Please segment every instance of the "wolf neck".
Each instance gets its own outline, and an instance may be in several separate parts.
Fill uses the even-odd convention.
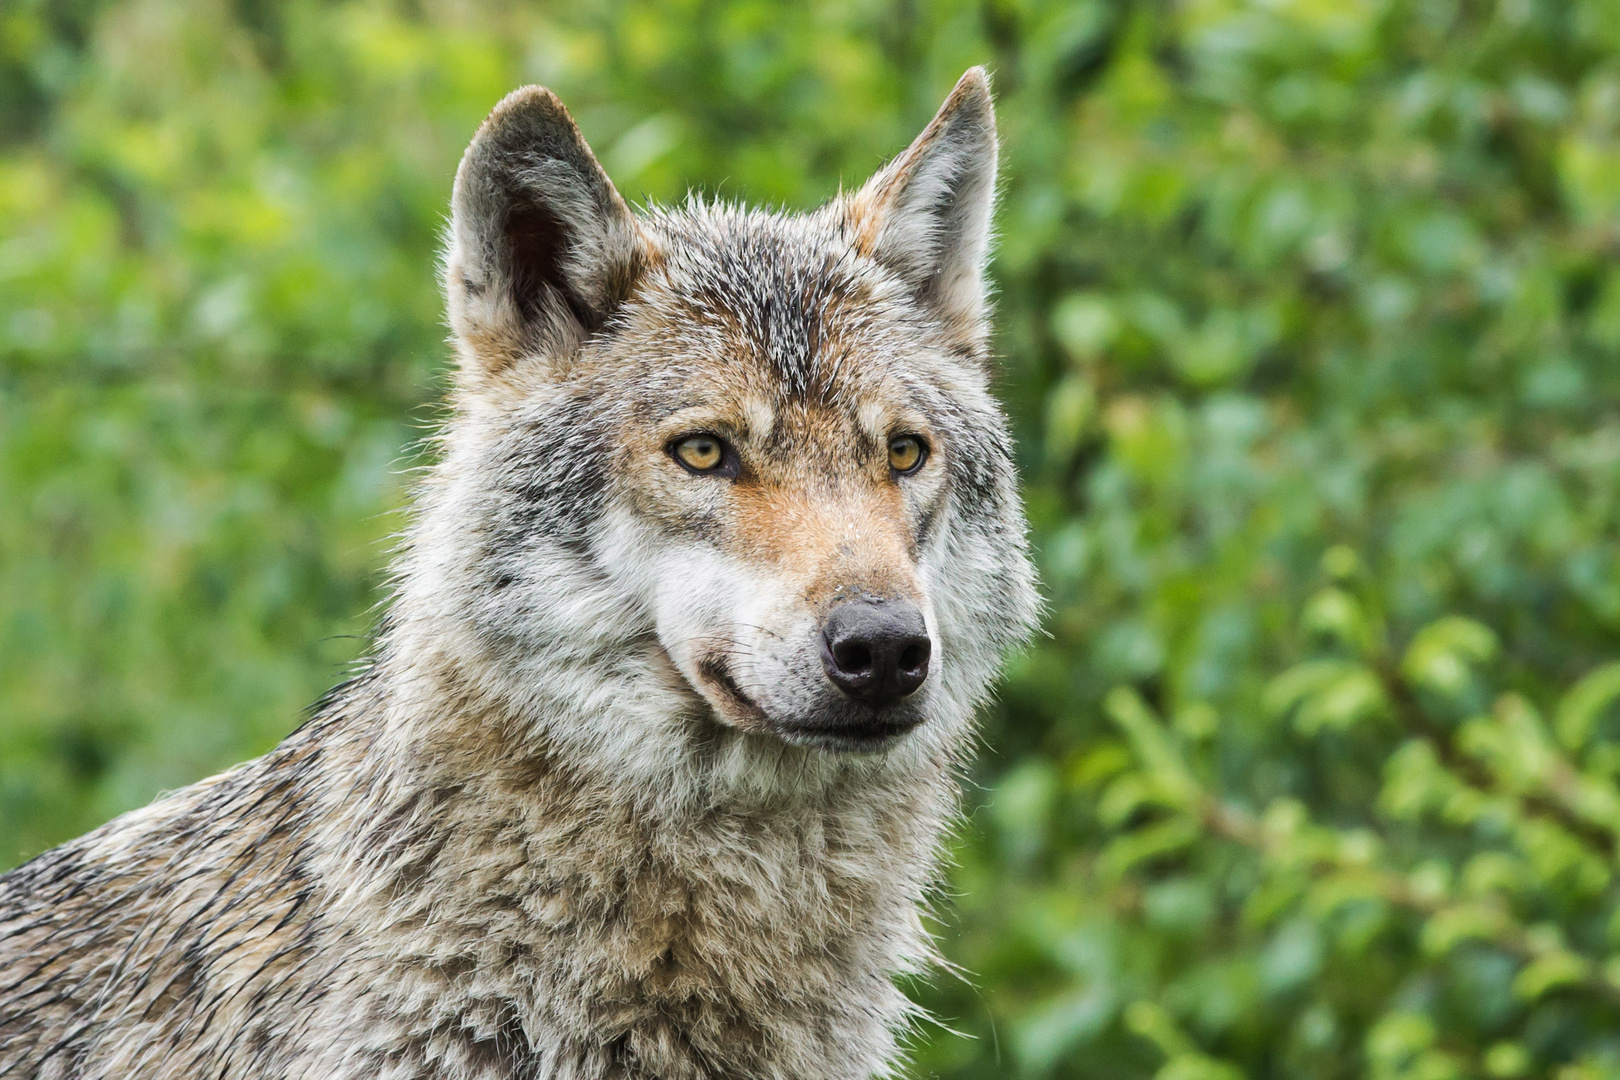
[[[352,895],[353,928],[378,944],[413,1002],[451,995],[475,1016],[518,1017],[527,1046],[572,1060],[557,1076],[863,1076],[878,1070],[912,1011],[891,978],[929,963],[932,949],[918,912],[934,874],[936,847],[955,805],[950,764],[897,754],[894,760],[840,759],[721,729],[697,714],[650,643],[610,660],[578,659],[528,674],[551,688],[531,689],[521,709],[442,635],[387,651],[377,673],[386,719],[365,753],[373,782],[344,809],[360,835],[342,872],[367,883]],[[598,737],[593,745],[568,731],[639,731],[653,746],[640,755]]]

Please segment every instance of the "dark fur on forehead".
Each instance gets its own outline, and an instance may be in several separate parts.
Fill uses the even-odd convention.
[[[797,216],[695,199],[680,211],[655,210],[648,224],[661,238],[663,257],[653,289],[681,320],[717,326],[755,362],[764,363],[771,380],[792,397],[820,397],[832,393],[837,371],[829,366],[826,346],[833,334],[854,335],[871,316],[868,304],[878,267],[856,254],[838,224],[825,214]]]
[[[716,331],[786,397],[830,401],[840,397],[848,379],[838,379],[844,356],[872,334],[879,321],[903,330],[909,341],[960,354],[964,351],[945,325],[884,266],[856,250],[850,229],[837,203],[811,214],[797,215],[694,199],[679,209],[654,209],[644,224],[658,239],[662,258],[643,283],[634,301],[677,332],[705,327]]]

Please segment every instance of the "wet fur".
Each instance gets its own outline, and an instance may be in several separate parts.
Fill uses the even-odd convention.
[[[847,1078],[890,1074],[913,1010],[892,979],[928,967],[933,948],[920,920],[978,706],[1004,654],[1033,624],[1035,602],[1006,429],[988,388],[982,282],[996,150],[987,81],[975,69],[916,143],[861,190],[801,217],[700,202],[636,216],[624,206],[554,96],[533,87],[512,95],[485,122],[458,175],[444,274],[460,369],[438,463],[423,486],[374,662],[271,754],[168,796],[0,877],[0,1077]],[[926,612],[937,666],[898,716],[915,730],[854,745],[837,732],[859,709],[830,692],[809,644],[828,606],[852,595],[909,597]],[[687,475],[669,460],[668,439],[690,428],[721,432],[745,463],[735,482]],[[888,474],[883,440],[896,429],[925,433],[933,458],[913,479]]]

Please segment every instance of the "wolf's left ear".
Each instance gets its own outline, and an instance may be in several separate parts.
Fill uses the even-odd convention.
[[[983,67],[974,67],[963,75],[930,124],[906,151],[887,165],[851,198],[847,212],[860,249],[895,271],[956,332],[973,342],[981,339],[986,302],[984,276],[990,241],[998,152],[989,77]]]
[[[498,372],[523,357],[563,360],[602,325],[628,294],[644,264],[648,248],[635,219],[597,161],[560,100],[546,88],[531,86],[514,91],[494,108],[467,149],[456,176],[444,272],[448,309],[465,376]]]

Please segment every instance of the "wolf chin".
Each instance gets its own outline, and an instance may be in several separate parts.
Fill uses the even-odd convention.
[[[555,95],[530,86],[501,101],[477,133],[456,175],[442,274],[458,367],[436,464],[422,484],[373,660],[272,753],[135,811],[0,878],[0,1078],[770,1078],[810,1080],[892,1075],[914,1009],[893,982],[934,960],[921,919],[980,704],[1006,652],[1031,631],[1037,606],[1006,425],[989,389],[985,279],[998,153],[988,79],[969,70],[918,140],[862,187],[802,216],[697,200],[636,214],[624,204]]]

